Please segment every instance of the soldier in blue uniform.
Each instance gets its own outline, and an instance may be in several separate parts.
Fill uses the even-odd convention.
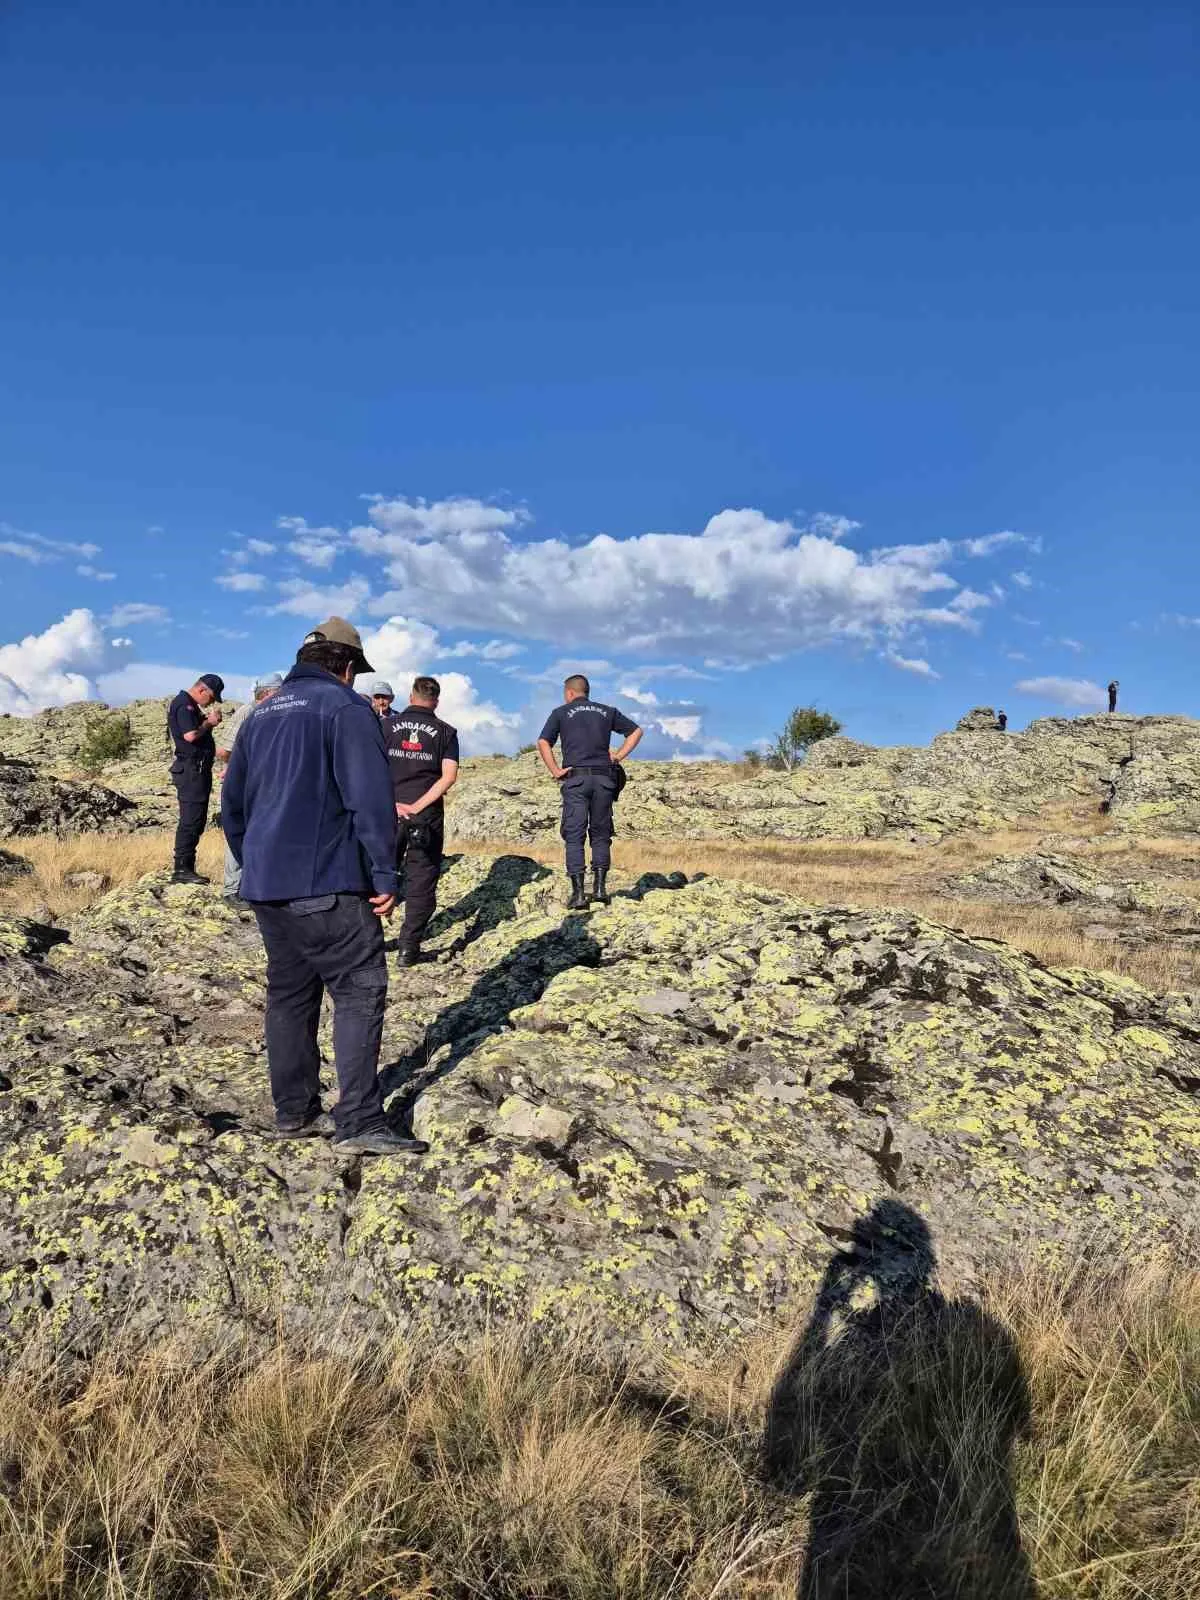
[[[572,886],[568,909],[585,909],[589,901],[585,889],[585,838],[590,838],[593,870],[592,898],[605,905],[608,901],[606,880],[611,861],[614,801],[619,791],[617,765],[631,754],[643,737],[643,730],[619,710],[590,699],[590,684],[585,675],[577,674],[565,679],[563,704],[551,713],[538,739],[538,751],[550,774],[561,783],[562,801],[561,833],[565,844],[566,869]],[[624,741],[615,752],[610,749],[613,735],[621,735]],[[557,742],[561,749],[561,765],[555,758],[553,748]]]
[[[422,936],[434,913],[444,845],[444,796],[457,780],[459,768],[459,743],[456,729],[436,716],[441,686],[434,677],[420,676],[414,680],[407,709],[381,716],[392,781],[398,825],[398,862],[405,868],[405,914],[399,941],[398,965],[406,968],[418,962]],[[375,702],[381,697],[377,685]]]
[[[203,884],[210,881],[196,872],[196,852],[207,822],[216,750],[213,730],[221,722],[221,712],[215,708],[222,701],[224,682],[217,674],[204,674],[187,690],[180,690],[168,707],[168,729],[173,748],[173,759],[170,770],[178,801],[178,818],[174,847],[173,882]]]

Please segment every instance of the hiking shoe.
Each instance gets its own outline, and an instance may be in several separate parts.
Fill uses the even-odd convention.
[[[420,960],[420,945],[400,943],[397,955],[397,965],[401,968],[410,968],[418,964]]]
[[[172,875],[171,882],[175,884],[208,885],[211,880],[193,870],[175,870]]]
[[[317,1137],[332,1137],[335,1132],[335,1124],[332,1115],[322,1111],[303,1121],[277,1122],[273,1131],[274,1137],[280,1140],[302,1139]]]
[[[364,1131],[358,1134],[335,1138],[331,1147],[338,1152],[348,1154],[375,1155],[424,1155],[429,1147],[425,1141],[404,1137],[387,1128]]]

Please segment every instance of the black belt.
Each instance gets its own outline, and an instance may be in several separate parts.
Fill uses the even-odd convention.
[[[613,768],[613,764],[611,761],[604,766],[594,765],[579,765],[573,766],[570,770],[573,772],[596,773],[611,773]]]

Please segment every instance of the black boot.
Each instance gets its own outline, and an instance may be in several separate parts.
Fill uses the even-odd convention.
[[[574,910],[582,910],[588,907],[589,901],[585,891],[585,877],[584,872],[570,873],[571,895],[567,903],[567,909]]]
[[[593,866],[593,879],[592,900],[606,906],[610,902],[610,897],[607,890],[606,880],[608,867]]]
[[[417,965],[420,959],[420,946],[418,941],[402,941],[399,946],[397,957],[397,965],[402,968],[409,968]]]

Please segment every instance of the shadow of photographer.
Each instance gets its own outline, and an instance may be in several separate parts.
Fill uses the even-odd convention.
[[[927,1226],[918,1213],[895,1199],[884,1199],[856,1223],[826,1268],[811,1316],[773,1387],[763,1444],[764,1467],[771,1482],[786,1493],[811,1495],[809,1540],[798,1600],[1033,1600],[1036,1592],[1021,1541],[1014,1496],[1012,1452],[1029,1419],[1028,1391],[1015,1342],[1003,1325],[970,1300],[946,1298],[932,1283],[936,1260]]]

